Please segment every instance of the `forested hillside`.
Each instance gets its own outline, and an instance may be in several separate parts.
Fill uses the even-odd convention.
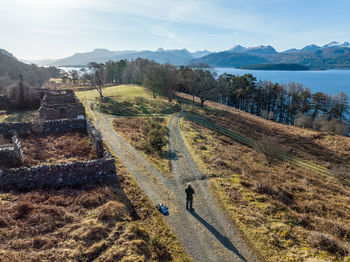
[[[54,67],[39,67],[33,64],[29,65],[23,63],[17,60],[13,55],[6,51],[0,48],[0,93],[5,87],[14,82],[18,82],[20,79],[20,75],[22,75],[25,82],[32,86],[40,86],[47,80],[55,77],[59,77],[60,73],[60,70]]]

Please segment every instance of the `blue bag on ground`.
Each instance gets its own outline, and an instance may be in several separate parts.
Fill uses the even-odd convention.
[[[167,208],[164,204],[160,203],[156,205],[156,207],[162,214],[167,215],[169,214]]]

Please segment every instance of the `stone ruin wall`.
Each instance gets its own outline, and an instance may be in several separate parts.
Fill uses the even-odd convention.
[[[88,119],[86,122],[87,126],[87,133],[89,136],[91,140],[94,147],[94,149],[98,157],[99,158],[103,157],[104,153],[103,141],[101,136],[100,132],[98,132],[92,123],[91,120]]]
[[[62,133],[79,132],[87,134],[90,138],[98,158],[102,158],[104,153],[103,142],[102,138],[100,134],[89,119],[63,119],[59,120],[54,120],[46,121],[39,125],[39,124],[32,122],[6,123],[0,123],[0,135],[2,135],[6,138],[10,138],[17,134],[20,136],[24,136],[37,133],[49,134]]]
[[[72,90],[63,90],[59,91],[47,91],[41,101],[41,106],[39,112],[40,119],[44,120],[65,119],[75,119],[81,116],[86,117],[84,105],[81,103]]]
[[[78,132],[87,133],[86,129],[87,127],[85,119],[62,119],[60,120],[53,120],[42,122],[41,124],[32,122],[3,123],[0,123],[0,134],[7,138],[12,137],[16,132],[20,136],[24,136],[37,133],[51,134],[58,133],[66,133],[78,131]]]
[[[39,109],[39,113],[40,119],[49,120],[59,119],[64,118],[76,118],[79,116],[83,116],[85,119],[85,109],[81,107],[83,106],[80,104],[67,104],[62,107],[58,106],[48,107],[42,107]],[[61,107],[63,111],[61,111]]]
[[[77,185],[87,183],[92,184],[104,181],[108,182],[117,180],[116,175],[115,162],[108,152],[104,151],[102,138],[100,134],[96,129],[90,120],[82,119],[66,119],[62,120],[56,120],[46,121],[39,127],[34,123],[29,122],[17,123],[0,123],[0,135],[7,137],[11,137],[15,134],[22,135],[27,135],[36,132],[48,134],[53,133],[66,133],[76,131],[87,134],[90,138],[97,155],[99,159],[85,162],[77,162],[59,165],[46,165],[28,168],[24,167],[4,170],[0,170],[0,190],[21,190],[28,191],[36,188],[55,187],[60,187]],[[13,149],[14,155],[21,151],[19,140],[16,137],[13,141],[18,147]]]
[[[84,162],[78,162],[55,165],[46,165],[28,168],[24,167],[6,170],[0,170],[0,189],[4,191],[16,190],[23,191],[28,191],[40,188],[60,188],[70,186],[74,186],[86,184],[94,184],[104,182],[116,182],[117,180],[115,165],[115,160],[113,159],[102,158],[100,159]]]
[[[12,144],[10,144],[0,145],[0,165],[7,166],[13,166],[20,165],[22,162],[23,153],[20,142],[16,136],[12,136]]]
[[[18,159],[16,153],[12,144],[8,144],[4,145],[0,145],[0,166],[16,166],[18,163]]]

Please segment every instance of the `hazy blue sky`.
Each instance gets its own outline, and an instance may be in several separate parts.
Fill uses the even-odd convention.
[[[95,48],[106,48],[112,50],[123,50],[127,49],[140,50],[149,49],[154,50],[160,47],[167,49],[180,48],[186,48],[192,51],[205,49],[216,51],[228,49],[237,44],[246,46],[265,45],[272,45],[280,51],[294,47],[299,48],[311,43],[322,45],[332,41],[350,41],[350,0],[205,0],[80,0],[0,0],[0,47],[12,52],[17,57],[26,59],[57,58],[68,56],[76,52],[82,52],[89,51]]]

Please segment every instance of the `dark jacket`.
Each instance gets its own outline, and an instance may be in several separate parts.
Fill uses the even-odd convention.
[[[187,196],[187,199],[193,199],[193,195],[195,192],[191,186],[188,186],[185,191]]]

